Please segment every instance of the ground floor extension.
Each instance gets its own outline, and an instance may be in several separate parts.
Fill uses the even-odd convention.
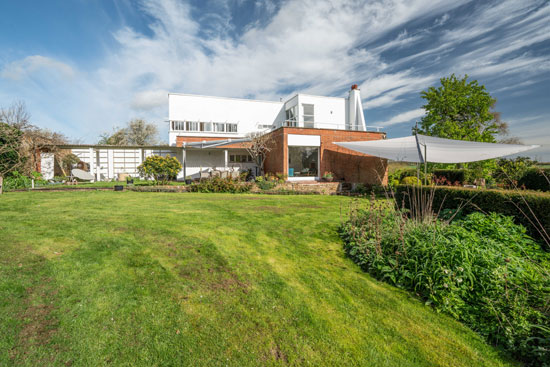
[[[363,141],[385,139],[385,133],[342,130],[282,127],[267,133],[269,151],[266,156],[264,170],[268,173],[285,173],[290,181],[320,181],[326,173],[331,173],[334,179],[341,182],[375,184],[387,182],[387,160],[359,153],[337,146],[333,142]],[[250,144],[249,139],[232,139],[195,136],[191,137],[177,136],[176,146],[116,146],[94,145],[66,145],[57,147],[56,152],[72,153],[80,159],[80,167],[88,171],[94,176],[96,181],[120,179],[125,176],[139,176],[137,168],[150,155],[175,156],[183,166],[177,178],[181,180],[186,178],[197,179],[208,176],[215,172],[241,172],[251,170],[254,175],[260,174],[260,170],[247,148]],[[60,169],[60,158],[50,151],[43,151],[38,169],[46,179],[51,179],[56,175],[63,175]]]

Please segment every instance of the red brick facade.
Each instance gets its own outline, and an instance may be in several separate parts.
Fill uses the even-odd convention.
[[[337,146],[332,142],[358,141],[379,140],[385,138],[385,133],[341,130],[296,128],[280,128],[272,132],[275,142],[275,146],[268,155],[265,162],[265,171],[270,173],[283,172],[288,173],[288,134],[309,135],[320,135],[320,158],[319,167],[321,176],[326,172],[332,172],[336,180],[353,183],[365,183],[370,184],[387,183],[387,160],[376,157],[366,155]]]
[[[337,146],[334,142],[379,140],[385,138],[385,133],[326,129],[291,128],[283,127],[271,132],[274,141],[274,145],[266,158],[264,167],[266,172],[271,173],[283,172],[288,173],[288,134],[307,135],[315,135],[320,136],[319,167],[321,176],[326,172],[333,172],[335,180],[353,183],[363,183],[372,184],[387,183],[387,160],[363,154]],[[177,137],[176,145],[179,147],[183,146],[183,142],[194,142],[218,140],[224,139],[217,137]],[[243,149],[243,142],[215,148],[213,149]]]

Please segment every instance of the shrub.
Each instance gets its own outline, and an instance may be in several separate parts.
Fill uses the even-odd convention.
[[[463,183],[465,180],[465,171],[462,169],[434,169],[433,172],[434,179],[437,184],[449,185],[453,185]]]
[[[257,181],[256,184],[261,190],[265,190],[264,191],[273,189],[277,184],[277,182],[273,181],[259,180],[261,181]]]
[[[496,181],[496,182],[506,188],[513,188],[517,187],[519,181],[532,166],[536,163],[530,159],[526,157],[518,157],[514,159],[506,159],[502,158],[497,160],[496,168],[492,175]]]
[[[406,185],[421,185],[421,180],[415,176],[407,176],[409,177],[405,177],[401,180],[401,184]]]
[[[153,178],[157,183],[166,184],[169,179],[175,178],[182,167],[177,159],[168,155],[164,157],[156,155],[147,157],[144,161],[138,168],[140,175],[146,178]]]
[[[550,191],[550,169],[532,168],[525,172],[523,176],[518,180],[518,186],[527,189],[531,190]]]
[[[212,177],[200,181],[189,186],[189,191],[195,192],[212,193],[240,193],[249,192],[251,188],[252,184],[250,183],[238,181],[231,178]]]
[[[484,212],[494,212],[514,217],[515,222],[526,227],[529,235],[548,243],[550,232],[550,194],[512,190],[471,189],[459,187],[450,187],[439,186],[423,189],[427,191],[433,190],[433,208],[437,210],[448,209],[455,209],[462,207],[461,211],[467,214],[480,210]],[[407,199],[413,191],[411,187],[399,185],[395,189],[396,200],[410,209],[411,200]]]
[[[5,178],[4,183],[4,187],[7,191],[11,190],[24,189],[28,189],[32,187],[32,179],[35,179],[35,186],[43,185],[47,184],[47,181],[42,179],[41,173],[37,172],[32,172],[32,178],[29,177],[22,174],[17,171],[13,171]]]
[[[550,359],[550,312],[548,302],[550,295],[550,255],[541,250],[539,245],[525,235],[525,228],[513,223],[512,219],[498,214],[485,215],[480,213],[473,213],[460,220],[448,224],[442,221],[422,222],[411,220],[390,209],[377,207],[366,210],[353,212],[349,221],[341,227],[340,232],[345,244],[345,252],[365,270],[377,278],[415,293],[438,311],[446,312],[467,325],[491,342],[502,346],[515,354],[519,358],[534,365],[539,365]]]

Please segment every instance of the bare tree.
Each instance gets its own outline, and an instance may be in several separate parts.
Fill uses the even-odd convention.
[[[2,190],[3,179],[5,175],[13,171],[17,170],[24,174],[30,176],[37,168],[41,153],[46,147],[50,152],[59,153],[58,145],[67,143],[67,139],[63,134],[39,128],[30,123],[31,116],[23,102],[16,102],[10,107],[0,109],[0,194]],[[61,160],[64,154],[60,153],[55,155],[57,159]]]
[[[264,164],[268,153],[272,150],[275,145],[275,141],[272,134],[260,132],[254,132],[247,135],[249,136],[250,142],[241,143],[242,145],[247,151],[259,168],[260,170],[260,174],[264,174]]]
[[[141,146],[148,145],[155,145],[158,141],[158,128],[153,124],[148,123],[142,119],[133,119],[127,123],[127,126],[123,128],[115,128],[112,133],[104,133],[100,135],[99,144],[112,145],[137,145]]]

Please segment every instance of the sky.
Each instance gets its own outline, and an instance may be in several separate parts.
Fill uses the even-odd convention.
[[[0,47],[0,107],[7,107],[15,101],[24,101],[35,125],[63,133],[76,142],[96,143],[101,132],[108,132],[134,118],[143,118],[157,125],[163,139],[167,141],[168,92],[276,100],[298,93],[346,97],[352,83],[360,86],[367,126],[381,126],[390,138],[411,135],[411,128],[424,114],[420,92],[439,83],[439,79],[453,74],[467,75],[483,84],[497,101],[496,109],[510,126],[510,136],[519,137],[523,143],[543,145],[529,155],[541,161],[550,161],[550,2],[543,0],[472,0],[363,0],[263,0],[20,0],[0,2]]]

